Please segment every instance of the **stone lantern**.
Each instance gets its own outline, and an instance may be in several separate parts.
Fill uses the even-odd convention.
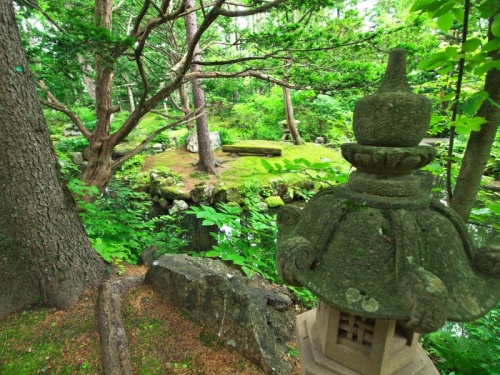
[[[342,156],[357,168],[350,176],[348,183],[323,190],[315,195],[302,210],[292,206],[284,206],[278,213],[278,239],[277,262],[281,277],[289,284],[308,287],[319,299],[317,308],[297,317],[297,332],[303,375],[333,374],[366,375],[393,374],[407,375],[416,374],[429,375],[438,373],[418,342],[419,333],[434,332],[447,321],[473,320],[485,314],[500,300],[500,249],[492,247],[476,249],[460,217],[420,188],[419,180],[412,172],[430,163],[436,152],[433,147],[419,145],[427,130],[431,114],[431,103],[426,97],[411,93],[406,76],[406,50],[395,50],[390,53],[388,66],[380,89],[373,95],[360,100],[355,107],[353,126],[357,143],[341,145]]]

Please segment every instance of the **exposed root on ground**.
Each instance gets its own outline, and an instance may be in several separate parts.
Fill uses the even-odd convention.
[[[99,318],[99,324],[101,336],[102,357],[103,369],[105,375],[132,375],[132,370],[128,348],[126,332],[123,325],[121,311],[121,301],[123,294],[132,288],[137,287],[144,283],[144,276],[129,276],[105,281],[99,288],[98,308]]]

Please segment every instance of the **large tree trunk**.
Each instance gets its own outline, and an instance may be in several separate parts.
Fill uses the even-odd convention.
[[[111,179],[113,171],[113,162],[112,157],[113,149],[115,145],[110,142],[110,128],[113,111],[112,100],[113,70],[114,68],[112,60],[98,54],[95,56],[96,64],[96,93],[95,112],[97,120],[97,124],[91,135],[89,142],[89,161],[81,179],[89,186],[96,186],[101,193],[108,185]],[[95,26],[105,28],[111,31],[112,25],[112,0],[97,0],[95,6]]]
[[[211,149],[208,126],[208,122],[205,109],[196,120],[197,136],[198,140],[199,168],[211,174],[216,174],[215,164],[216,164],[215,158]],[[188,45],[192,43],[197,30],[196,13],[192,12],[185,16],[186,39]],[[200,84],[200,80],[192,80],[193,103],[196,110],[205,106],[205,94]],[[194,60],[197,60],[201,58],[200,50],[197,45],[194,54]],[[186,0],[186,7],[188,9],[194,7],[196,1],[192,0]],[[191,72],[201,71],[201,66],[196,64],[191,64]]]
[[[500,109],[497,105],[493,105],[489,100],[484,101],[477,114],[478,117],[483,117],[489,122],[482,125],[480,131],[471,133],[462,162],[455,189],[451,201],[451,207],[467,222],[475,202],[476,196],[479,189],[484,170],[490,155],[491,150],[496,134],[500,120]],[[492,69],[487,73],[486,77],[484,90],[488,93],[491,100],[496,103],[500,103],[500,70],[496,69]],[[498,60],[500,56],[500,52],[496,50],[491,53],[494,60]],[[494,19],[490,18],[490,29]],[[493,37],[490,31],[490,41]]]
[[[2,69],[0,76],[0,185],[0,295],[0,318],[27,305],[38,302],[59,308],[66,308],[72,305],[86,288],[100,282],[105,274],[105,264],[91,246],[77,212],[71,195],[61,180],[57,158],[52,148],[48,132],[27,61],[24,55],[12,5],[11,0],[0,0],[0,65]]]

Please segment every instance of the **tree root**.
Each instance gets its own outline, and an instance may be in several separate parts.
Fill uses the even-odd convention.
[[[144,277],[140,276],[130,276],[106,281],[100,286],[98,304],[99,321],[101,336],[102,358],[104,373],[106,375],[132,375],[127,339],[121,316],[121,302],[122,294],[130,289],[141,285],[144,281]]]

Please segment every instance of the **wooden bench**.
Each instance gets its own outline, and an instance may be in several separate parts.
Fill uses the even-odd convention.
[[[282,149],[277,147],[256,146],[226,145],[221,147],[223,152],[238,154],[251,154],[256,155],[277,156],[282,156]]]

